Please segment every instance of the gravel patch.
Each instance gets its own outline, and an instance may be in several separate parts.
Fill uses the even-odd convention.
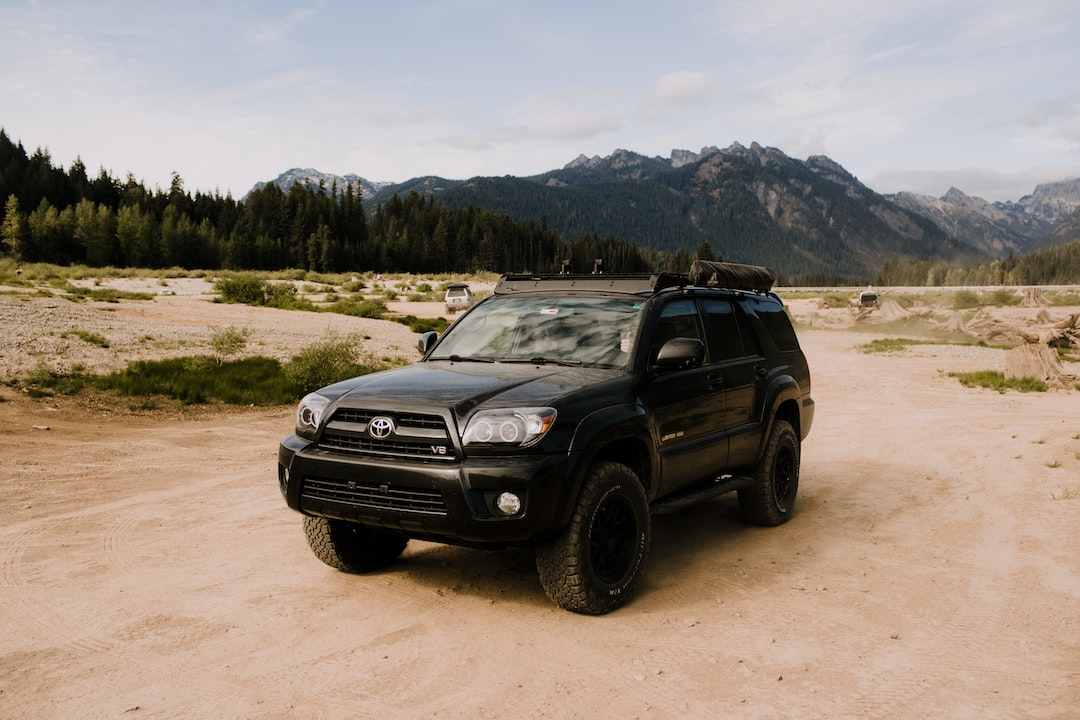
[[[360,354],[379,358],[417,360],[416,334],[400,323],[334,314],[283,310],[212,302],[210,295],[179,291],[169,295],[157,295],[151,300],[124,300],[115,303],[91,301],[76,302],[59,296],[44,297],[24,292],[0,294],[0,324],[5,338],[0,346],[0,379],[19,377],[41,365],[63,373],[78,365],[98,374],[124,368],[133,361],[213,354],[210,342],[215,332],[228,326],[249,330],[246,349],[235,357],[262,355],[284,361],[329,334],[357,336]]]

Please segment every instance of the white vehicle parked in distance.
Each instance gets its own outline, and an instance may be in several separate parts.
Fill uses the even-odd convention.
[[[460,282],[450,284],[447,288],[445,296],[445,303],[446,311],[451,314],[469,308],[473,303],[473,296],[467,283]]]

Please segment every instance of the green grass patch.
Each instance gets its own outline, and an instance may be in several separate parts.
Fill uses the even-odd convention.
[[[860,350],[865,353],[884,353],[900,351],[909,346],[920,345],[946,344],[938,341],[922,339],[900,338],[880,338],[859,346]]]
[[[124,291],[108,288],[94,287],[96,288],[79,287],[66,284],[58,288],[67,293],[68,298],[76,301],[89,300],[116,303],[122,300],[153,300],[155,296],[151,293]]]
[[[370,299],[366,300],[354,298],[337,299],[323,309],[324,311],[359,317],[375,319],[383,319],[384,314],[389,310],[383,301],[376,299]]]
[[[90,344],[103,348],[109,348],[109,340],[99,334],[93,332],[76,329],[74,329],[66,333],[62,333],[61,337],[73,336],[77,337]]]
[[[1061,347],[1059,346],[1055,348],[1060,360],[1064,362],[1080,362],[1080,355],[1078,355],[1076,349],[1071,346],[1067,347]]]
[[[214,402],[242,405],[275,405],[295,402],[303,393],[349,378],[386,369],[401,362],[397,359],[379,360],[359,355],[359,337],[330,335],[323,340],[301,351],[286,363],[260,356],[228,361],[220,356],[192,356],[159,360],[133,362],[125,369],[103,375],[90,375],[82,365],[76,364],[67,372],[51,369],[42,362],[23,378],[10,384],[22,387],[29,396],[37,398],[77,394],[83,390],[94,389],[136,399],[128,406],[133,409],[153,409],[157,407],[155,397],[171,398],[187,405]]]
[[[901,337],[876,339],[859,346],[858,349],[865,353],[880,353],[897,352],[909,346],[930,345],[956,345],[1003,349],[1008,349],[1008,346],[991,345],[982,340],[977,340],[971,336],[950,334],[939,338],[905,338]]]
[[[1080,291],[1050,291],[1045,294],[1047,301],[1053,306],[1080,306]]]
[[[449,326],[449,322],[445,317],[425,318],[418,318],[412,315],[387,318],[405,325],[418,334],[429,331],[442,332]]]
[[[300,390],[292,380],[286,376],[280,363],[276,360],[264,357],[255,357],[220,363],[213,357],[197,356],[149,361],[136,361],[123,370],[94,378],[93,385],[99,389],[113,391],[120,395],[130,397],[143,397],[158,395],[174,398],[186,404],[195,404],[218,400],[224,403],[250,405],[283,404],[291,402],[299,396]]]
[[[964,372],[949,372],[948,376],[957,378],[961,384],[967,387],[980,387],[995,390],[1003,394],[1007,390],[1016,390],[1020,392],[1045,392],[1048,388],[1047,384],[1041,380],[1033,378],[1016,378],[1006,379],[1003,372],[986,370],[988,371]]]
[[[93,378],[80,363],[73,365],[70,371],[63,372],[50,368],[43,363],[39,364],[25,376],[22,383],[28,395],[35,398],[48,397],[58,394],[67,395],[76,394],[85,388]]]

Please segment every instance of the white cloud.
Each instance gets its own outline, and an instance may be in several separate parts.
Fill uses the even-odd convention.
[[[647,101],[650,104],[666,107],[696,105],[708,103],[714,96],[716,91],[715,84],[707,72],[679,71],[665,74],[654,85]]]
[[[258,45],[270,45],[286,41],[294,30],[299,26],[312,19],[326,2],[317,2],[313,8],[296,8],[282,16],[256,17],[250,26],[246,28],[243,34],[246,41]]]

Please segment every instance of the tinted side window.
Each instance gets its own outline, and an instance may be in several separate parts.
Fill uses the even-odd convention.
[[[752,306],[755,313],[762,323],[766,331],[780,351],[791,351],[799,349],[797,337],[790,321],[783,307],[779,302],[758,300],[754,302]]]
[[[725,299],[704,299],[701,304],[703,320],[705,325],[708,348],[709,362],[717,362],[745,356],[748,352],[740,325],[738,316],[731,302]]]

